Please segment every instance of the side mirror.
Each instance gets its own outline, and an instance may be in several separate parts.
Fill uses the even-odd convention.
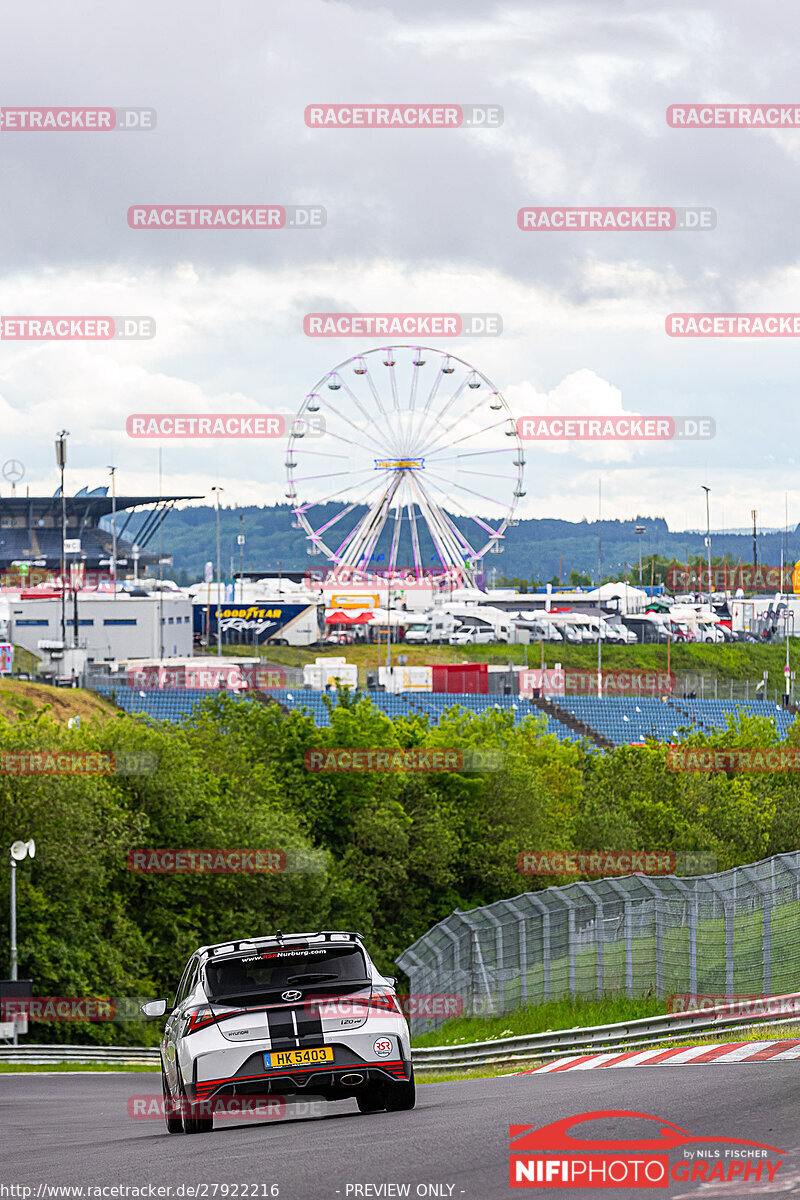
[[[159,999],[146,1002],[139,1007],[146,1018],[155,1018],[164,1016],[167,1012],[168,1008],[168,1002],[164,999]]]

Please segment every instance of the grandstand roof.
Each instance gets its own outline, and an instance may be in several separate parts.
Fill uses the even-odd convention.
[[[87,494],[84,489],[75,495],[65,497],[67,513],[72,515],[76,512],[89,515],[96,521],[107,515],[111,515],[114,503],[118,512],[132,508],[204,498],[196,495],[173,495],[117,496],[115,502],[110,495],[104,494],[107,489],[99,489]],[[25,515],[32,511],[44,511],[49,512],[56,508],[60,513],[61,505],[60,489],[51,496],[22,496],[0,497],[0,516]]]

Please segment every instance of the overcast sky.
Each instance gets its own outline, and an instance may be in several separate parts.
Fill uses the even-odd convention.
[[[67,491],[104,484],[114,463],[120,493],[158,489],[158,444],[131,441],[124,422],[131,412],[296,412],[310,388],[335,364],[381,343],[370,338],[309,339],[301,322],[308,311],[498,312],[502,337],[432,341],[476,366],[504,394],[514,413],[709,415],[717,422],[717,437],[701,443],[529,446],[522,516],[596,517],[601,478],[604,518],[664,515],[674,529],[705,524],[703,483],[712,487],[712,526],[745,526],[754,507],[763,526],[783,525],[786,492],[792,525],[800,519],[800,487],[796,487],[798,339],[670,339],[663,323],[669,311],[800,312],[797,199],[800,188],[800,130],[679,130],[666,125],[666,108],[679,102],[800,102],[796,54],[800,13],[785,3],[654,4],[631,0],[479,4],[466,0],[406,0],[402,3],[236,0],[111,5],[89,0],[66,6],[34,0],[4,13],[0,57],[2,106],[135,106],[158,110],[154,132],[1,132],[2,314],[148,314],[157,322],[155,339],[123,344],[0,342],[0,458],[22,460],[31,492],[53,492],[57,482],[52,438],[61,427],[70,431]],[[284,500],[283,447],[272,442],[162,442],[163,492],[207,493],[218,483],[228,504]],[[496,129],[355,130],[308,129],[304,107],[327,102],[441,102],[501,104],[505,122]],[[712,206],[718,225],[712,232],[520,232],[515,216],[522,205]],[[264,231],[130,230],[129,205],[168,204],[319,204],[328,212],[324,229]]]

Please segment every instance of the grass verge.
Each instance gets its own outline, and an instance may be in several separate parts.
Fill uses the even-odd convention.
[[[609,995],[599,1000],[576,1000],[564,998],[509,1012],[498,1017],[461,1017],[448,1020],[438,1029],[413,1038],[412,1046],[456,1045],[463,1043],[495,1040],[508,1037],[615,1023],[664,1014],[666,1010],[665,1002],[656,998],[631,999],[614,995]]]
[[[86,1072],[118,1072],[122,1071],[134,1073],[160,1073],[160,1069],[151,1065],[143,1064],[58,1063],[48,1064],[0,1063],[0,1074],[21,1073],[38,1073],[61,1072],[65,1073],[77,1071]]]

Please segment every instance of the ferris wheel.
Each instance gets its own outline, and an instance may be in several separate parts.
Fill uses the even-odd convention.
[[[305,398],[291,427],[286,456],[287,497],[294,511],[294,526],[305,530],[308,554],[325,556],[337,569],[409,571],[418,578],[444,573],[472,584],[484,554],[502,551],[505,530],[516,523],[515,511],[523,495],[524,452],[511,411],[502,395],[487,377],[462,359],[429,347],[400,345],[373,350],[346,360],[325,374]]]

